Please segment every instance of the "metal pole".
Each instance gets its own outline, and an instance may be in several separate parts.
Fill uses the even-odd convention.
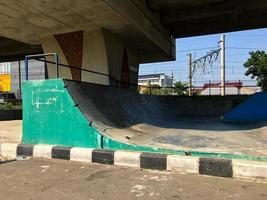
[[[28,79],[28,58],[26,55],[25,60],[25,78],[27,82]]]
[[[172,94],[173,82],[173,69],[172,72],[172,77],[171,90],[171,96]]]
[[[59,78],[59,59],[58,54],[54,53],[48,53],[44,54],[39,54],[33,55],[29,55],[25,57],[25,66],[26,80],[28,80],[28,66],[29,68],[28,63],[29,59],[41,57],[45,57],[44,58],[47,56],[53,56],[55,57],[56,73],[56,77]]]
[[[192,54],[190,54],[192,53],[188,54],[189,58],[189,96],[192,96],[192,75],[193,77],[192,72]]]
[[[225,34],[221,35],[221,39],[220,43],[221,47],[221,96],[225,96],[225,35],[223,35]]]
[[[240,89],[241,91],[241,80],[239,80],[238,89],[238,95],[242,94],[241,93]]]
[[[209,96],[211,96],[211,81],[209,79]]]
[[[55,52],[54,56],[55,56],[56,70],[56,75],[58,79],[59,77],[59,64],[58,66],[59,60],[58,56]]]
[[[21,90],[21,64],[19,60],[18,62],[18,66],[19,80],[19,96],[21,100],[21,93],[22,95]]]

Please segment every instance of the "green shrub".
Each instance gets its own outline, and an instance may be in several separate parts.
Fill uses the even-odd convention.
[[[0,110],[17,110],[21,109],[21,105],[14,105],[14,104],[9,102],[9,103],[0,104]]]

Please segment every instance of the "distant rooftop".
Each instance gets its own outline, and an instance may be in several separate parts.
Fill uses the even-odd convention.
[[[165,73],[154,73],[156,74],[151,74],[139,75],[138,78],[151,78],[158,77],[162,75],[165,75]]]

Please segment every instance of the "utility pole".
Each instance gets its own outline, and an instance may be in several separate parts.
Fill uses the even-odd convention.
[[[174,77],[173,70],[172,70],[171,83],[171,96],[173,93],[173,81]]]
[[[192,54],[190,54],[192,53],[188,54],[189,58],[189,96],[192,96],[192,75],[193,77],[192,72]]]
[[[225,35],[223,35],[225,34],[221,35],[220,48],[221,46],[221,96],[225,96]]]
[[[171,86],[173,86],[173,81],[174,77],[173,70],[172,71],[171,82]]]

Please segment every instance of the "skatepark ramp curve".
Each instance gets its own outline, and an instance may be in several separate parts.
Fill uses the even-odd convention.
[[[237,123],[251,123],[267,121],[267,93],[261,92],[263,93],[257,93],[252,96],[244,102],[239,105],[235,108],[227,113],[223,116],[223,120],[224,122]]]
[[[145,151],[185,155],[189,153],[194,156],[203,155],[207,157],[223,157],[250,158],[265,159],[266,148],[263,141],[254,141],[247,135],[255,130],[262,134],[266,133],[265,124],[260,124],[245,126],[224,125],[219,119],[224,113],[229,112],[233,107],[246,99],[247,97],[194,97],[157,96],[149,95],[140,95],[134,90],[69,80],[56,79],[52,80],[27,81],[23,83],[23,144],[47,144],[74,147],[117,149]],[[254,144],[258,146],[258,150],[255,154],[247,151]],[[236,141],[230,140],[228,135],[233,133],[237,136]],[[242,142],[247,143],[247,148],[240,148]],[[245,136],[241,133],[246,132]]]

